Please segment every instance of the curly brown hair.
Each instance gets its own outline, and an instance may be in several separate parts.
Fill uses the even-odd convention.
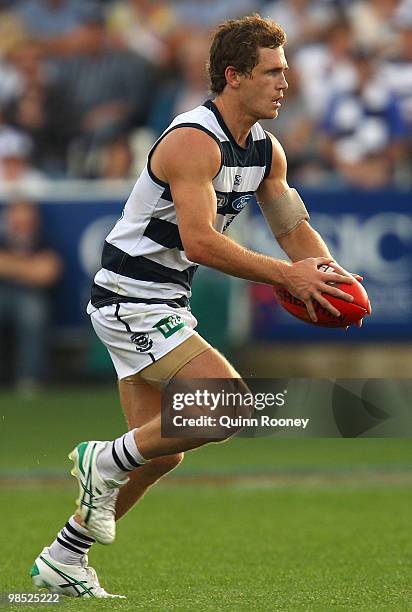
[[[209,62],[207,66],[211,92],[218,95],[223,91],[226,85],[225,69],[229,66],[233,66],[240,74],[249,75],[258,62],[259,48],[277,48],[286,44],[286,34],[281,26],[269,18],[263,18],[257,14],[234,20],[228,20],[219,25],[214,34],[211,44]]]

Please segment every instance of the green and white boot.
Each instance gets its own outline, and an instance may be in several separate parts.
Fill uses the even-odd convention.
[[[95,570],[88,566],[88,559],[86,554],[81,561],[81,565],[66,565],[52,559],[49,553],[49,548],[46,547],[35,560],[30,573],[35,587],[48,589],[52,593],[70,597],[101,598],[126,598],[121,595],[113,595],[106,592],[100,585]]]
[[[111,479],[104,480],[100,475],[96,465],[98,454],[112,442],[97,441],[81,442],[69,455],[74,464],[71,474],[77,478],[79,485],[79,499],[75,502],[79,505],[76,513],[80,518],[82,523],[88,530],[91,536],[98,542],[102,544],[111,544],[115,538],[115,506],[120,487],[128,482],[128,478],[119,481]]]

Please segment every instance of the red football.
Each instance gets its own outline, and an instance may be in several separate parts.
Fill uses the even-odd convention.
[[[321,294],[342,314],[338,317],[335,317],[327,310],[313,299],[314,306],[318,321],[315,324],[310,318],[304,303],[293,295],[284,286],[274,287],[274,292],[277,300],[283,307],[288,312],[299,319],[305,322],[324,327],[329,327],[333,328],[342,327],[346,327],[359,321],[366,315],[371,313],[371,305],[367,294],[363,286],[355,278],[352,284],[340,283],[338,285],[339,289],[353,296],[354,302],[348,302],[328,294]]]

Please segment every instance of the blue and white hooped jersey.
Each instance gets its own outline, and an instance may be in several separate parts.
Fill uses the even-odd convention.
[[[272,142],[258,122],[251,128],[245,148],[239,146],[233,138],[215,104],[209,100],[204,104],[175,118],[171,124],[154,145],[148,157],[148,163],[138,179],[126,204],[122,216],[107,237],[103,248],[102,267],[95,276],[91,300],[93,306],[98,307],[121,302],[156,303],[166,303],[176,307],[186,306],[191,295],[191,282],[197,266],[186,257],[178,228],[175,209],[169,185],[159,180],[153,173],[150,167],[151,156],[157,145],[170,131],[183,127],[193,127],[205,132],[218,143],[221,151],[221,168],[213,182],[217,201],[216,230],[223,233],[239,213],[253,197],[263,179],[269,174],[272,160]]]

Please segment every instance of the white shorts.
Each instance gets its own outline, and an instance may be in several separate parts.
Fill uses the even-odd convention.
[[[89,303],[87,308],[94,330],[109,352],[119,379],[127,377],[137,373],[157,361],[196,333],[194,329],[198,322],[187,308],[173,308],[167,305],[139,304],[128,302],[105,306],[97,309]]]

